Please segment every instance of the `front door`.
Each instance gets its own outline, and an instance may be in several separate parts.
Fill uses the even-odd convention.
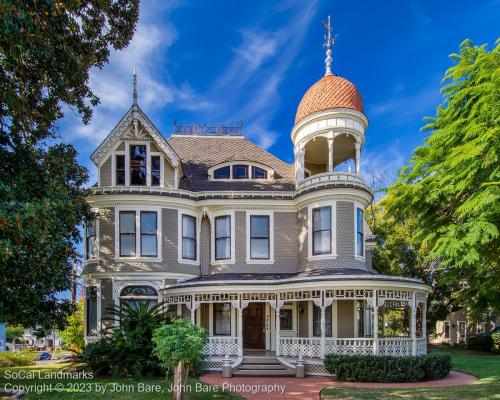
[[[243,347],[246,349],[265,350],[265,344],[265,303],[251,303],[243,310]]]

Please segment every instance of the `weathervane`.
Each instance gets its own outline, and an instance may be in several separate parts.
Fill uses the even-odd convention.
[[[323,21],[323,26],[326,30],[324,37],[324,44],[323,44],[326,49],[326,57],[325,61],[326,67],[325,75],[332,75],[331,67],[332,61],[332,49],[334,42],[334,37],[332,36],[331,17],[332,16],[328,16],[328,23]]]
[[[133,77],[133,105],[137,105],[137,76],[136,71],[134,68]]]

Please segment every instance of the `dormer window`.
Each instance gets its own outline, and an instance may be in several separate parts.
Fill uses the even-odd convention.
[[[125,155],[123,154],[117,154],[115,159],[116,171],[116,185],[125,185],[125,176],[126,172],[125,163]]]
[[[272,178],[274,174],[274,171],[264,165],[251,162],[247,163],[235,162],[228,162],[208,169],[208,175],[211,180],[267,180]]]
[[[249,167],[248,165],[233,165],[233,179],[248,179],[249,177],[248,173]]]
[[[151,186],[160,186],[161,176],[161,160],[160,156],[152,156],[151,159]]]
[[[231,168],[230,166],[226,166],[215,170],[214,173],[214,179],[230,179],[231,177]]]
[[[145,186],[147,179],[147,156],[146,145],[130,145],[130,184],[133,186]]]

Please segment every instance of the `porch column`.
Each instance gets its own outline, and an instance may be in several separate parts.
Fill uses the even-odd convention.
[[[410,316],[409,320],[410,324],[410,335],[412,342],[412,355],[415,356],[416,354],[417,347],[416,334],[416,301],[415,294],[413,294],[414,297],[411,302],[410,309]]]
[[[238,312],[238,356],[241,357],[243,356],[243,331],[242,327],[243,313],[243,309],[241,306],[237,308]]]
[[[361,143],[356,142],[355,145],[355,170],[356,174],[359,174],[360,172],[360,153]]]
[[[427,339],[427,319],[426,315],[427,311],[427,302],[426,300],[423,304],[422,302],[422,337],[426,339]]]
[[[328,138],[327,137],[328,143],[328,172],[333,172],[334,168],[333,157],[334,153],[333,155],[334,148],[333,150],[333,140],[334,140],[333,136],[333,132],[330,132]]]
[[[280,356],[280,351],[279,347],[280,341],[280,305],[278,304],[275,309],[275,317],[276,345],[276,356]]]
[[[305,146],[304,144],[300,144],[297,151],[297,180],[297,184],[304,180],[305,172]]]
[[[177,317],[182,317],[182,304],[177,304]]]
[[[191,308],[191,320],[192,324],[195,324],[195,318],[196,308],[192,307],[194,308]]]
[[[321,333],[320,342],[320,357],[323,358],[325,357],[325,332],[326,328],[325,323],[326,323],[325,314],[325,307],[323,304],[320,308],[321,312],[320,319],[320,335]]]
[[[377,300],[374,300],[373,309],[373,340],[374,338],[373,349],[374,355],[378,355],[379,353],[379,348],[378,327],[378,307]]]

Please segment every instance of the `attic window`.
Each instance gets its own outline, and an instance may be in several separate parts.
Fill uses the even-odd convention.
[[[218,168],[214,167],[208,170],[209,175],[214,180],[266,180],[273,176],[273,171],[268,169],[263,166],[257,166],[252,164],[254,163],[248,164],[237,163],[233,164],[231,164],[222,166]]]

